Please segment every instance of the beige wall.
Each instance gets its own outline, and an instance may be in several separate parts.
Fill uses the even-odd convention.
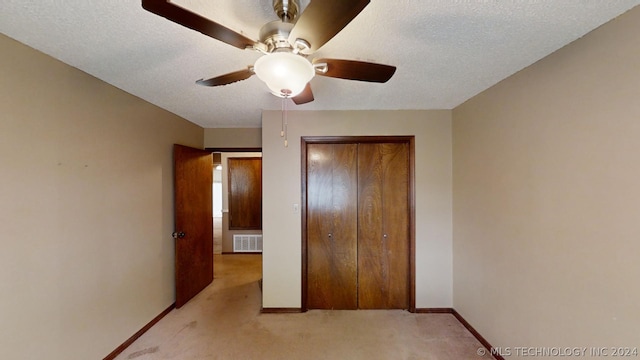
[[[262,128],[209,128],[204,130],[204,146],[207,148],[259,148],[262,146],[261,141]]]
[[[285,148],[280,134],[281,126],[281,115],[279,111],[264,111],[262,120],[263,168],[263,234],[264,238],[263,269],[263,307],[301,307],[301,214],[293,212],[293,204],[301,204],[301,170],[300,137],[326,135],[415,135],[416,198],[416,298],[418,307],[452,307],[452,267],[451,178],[452,174],[451,153],[451,111],[319,111],[313,112],[291,111],[288,116],[289,146]]]
[[[453,111],[454,166],[454,307],[494,346],[508,347],[523,346],[582,346],[587,347],[640,346],[640,260],[640,15],[639,7],[480,94]]]
[[[173,143],[202,147],[203,129],[60,62],[0,35],[0,164],[0,217],[1,221],[0,282],[0,359],[23,359],[82,360],[103,358],[174,301],[173,239],[172,150]]]

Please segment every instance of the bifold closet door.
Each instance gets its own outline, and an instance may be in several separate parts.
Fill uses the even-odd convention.
[[[307,144],[307,303],[308,309],[358,309],[357,297],[357,233],[357,194],[357,144]]]
[[[359,143],[358,156],[358,204],[358,304],[360,309],[407,309],[409,305],[409,204],[408,195],[409,148],[407,143]]]

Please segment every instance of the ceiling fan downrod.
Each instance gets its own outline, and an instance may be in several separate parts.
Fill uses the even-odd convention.
[[[300,8],[299,4],[299,0],[273,0],[273,8],[275,12],[279,19],[280,19],[284,22],[293,22],[297,16]]]

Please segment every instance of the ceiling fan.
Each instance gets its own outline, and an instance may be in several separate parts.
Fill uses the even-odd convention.
[[[332,59],[308,59],[311,55],[337,34],[369,4],[370,0],[312,0],[300,15],[300,0],[273,0],[273,8],[279,20],[267,23],[260,30],[260,41],[255,41],[219,24],[174,4],[169,0],[141,0],[144,9],[218,40],[241,49],[251,49],[263,54],[253,65],[244,69],[205,80],[201,79],[195,83],[205,86],[220,86],[247,79],[255,74],[260,80],[264,81],[274,95],[284,98],[291,98],[297,104],[312,102],[314,98],[309,82],[315,75],[352,80],[383,83],[389,80],[395,72],[396,67],[388,65],[360,61]]]

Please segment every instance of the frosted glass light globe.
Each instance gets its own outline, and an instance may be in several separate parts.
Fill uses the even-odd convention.
[[[265,55],[259,58],[254,65],[254,71],[260,80],[266,83],[272,93],[277,96],[282,97],[294,97],[303,91],[307,83],[312,79],[315,74],[314,66],[304,57],[287,52],[277,52]]]

